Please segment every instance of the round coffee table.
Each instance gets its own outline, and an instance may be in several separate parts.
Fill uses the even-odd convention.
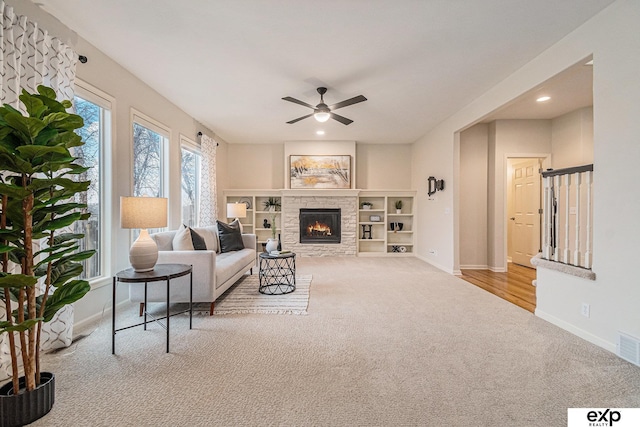
[[[263,294],[272,295],[279,295],[293,292],[296,288],[295,277],[296,270],[295,265],[295,261],[296,253],[289,252],[284,254],[274,255],[263,253],[259,253],[259,292]]]

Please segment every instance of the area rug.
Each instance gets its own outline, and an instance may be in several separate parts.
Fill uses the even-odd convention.
[[[216,300],[214,307],[214,315],[257,313],[262,314],[285,314],[306,315],[309,301],[309,292],[312,276],[308,275],[296,276],[296,288],[294,292],[282,295],[265,295],[258,292],[258,283],[259,279],[257,274],[245,276]],[[194,311],[200,311],[200,304],[194,306]],[[205,311],[209,311],[209,304],[202,307]]]

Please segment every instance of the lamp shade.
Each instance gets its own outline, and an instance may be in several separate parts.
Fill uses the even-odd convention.
[[[244,203],[227,203],[227,218],[245,218],[246,216],[246,204]]]
[[[156,228],[167,227],[167,198],[139,197],[120,197],[120,224],[121,228],[137,229]]]

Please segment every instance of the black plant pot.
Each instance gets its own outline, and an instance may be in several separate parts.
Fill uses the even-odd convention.
[[[13,392],[13,385],[11,381],[0,388],[0,427],[7,427],[22,426],[33,422],[39,419],[48,413],[51,409],[54,403],[55,395],[55,377],[53,373],[45,372],[41,372],[41,384],[32,391],[23,391],[16,395]],[[25,377],[19,378],[19,386],[21,390],[26,386]]]

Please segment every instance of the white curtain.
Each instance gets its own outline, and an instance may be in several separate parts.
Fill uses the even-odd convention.
[[[201,152],[202,156],[201,165],[200,196],[200,211],[199,226],[205,226],[215,225],[218,217],[217,200],[216,169],[216,156],[217,142],[212,138],[203,134],[201,138]]]
[[[73,100],[75,73],[77,55],[71,48],[49,34],[36,23],[24,16],[16,15],[13,9],[0,0],[0,10],[2,22],[2,30],[0,34],[0,100],[2,104],[8,104],[16,108],[22,109],[18,98],[23,88],[32,93],[36,92],[37,86],[42,84],[55,90],[59,99]],[[52,321],[43,325],[42,350],[71,345],[73,318],[73,305],[68,305],[57,313]],[[0,337],[0,380],[11,377],[11,367],[8,338],[6,333]],[[4,304],[0,304],[0,319],[6,319],[6,312]]]

